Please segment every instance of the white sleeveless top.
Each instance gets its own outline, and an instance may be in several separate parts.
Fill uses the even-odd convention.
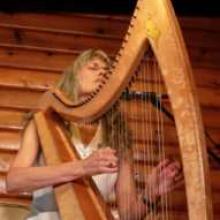
[[[97,129],[97,130],[95,134],[90,143],[86,146],[84,145],[80,139],[79,131],[77,127],[75,126],[74,128],[75,132],[73,132],[71,139],[71,140],[81,159],[85,159],[95,151],[97,150],[99,145],[102,143],[102,139],[103,135],[102,134],[103,130],[100,122]],[[92,177],[92,178],[100,192],[106,202],[110,202],[115,200],[115,185],[117,178],[117,173],[112,173],[114,174],[101,174],[93,176]]]
[[[56,211],[58,210],[54,194],[52,187],[46,187],[41,189],[34,191],[33,196],[33,200],[31,208],[32,210],[31,216],[28,217],[27,220],[60,220],[59,213]],[[85,146],[80,139],[79,134],[79,129],[75,125],[73,134],[71,140],[81,159],[84,159],[90,155],[98,149],[99,144],[101,144],[102,138],[102,127],[100,122],[99,124],[96,133],[91,141],[88,146]],[[110,202],[115,200],[115,185],[117,177],[117,173],[112,174],[102,174],[93,176],[92,178],[105,201]],[[39,162],[44,165],[44,162]]]

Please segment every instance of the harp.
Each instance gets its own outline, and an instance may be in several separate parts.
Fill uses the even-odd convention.
[[[150,59],[156,60],[160,72],[164,80],[175,120],[181,155],[184,173],[187,198],[188,216],[190,220],[201,219],[212,219],[212,210],[206,148],[198,101],[196,97],[195,88],[192,75],[192,71],[179,26],[170,2],[169,0],[139,0],[136,7],[129,26],[127,33],[124,38],[121,48],[116,56],[115,61],[111,70],[106,76],[105,83],[100,86],[95,93],[86,99],[76,103],[72,103],[57,90],[47,92],[42,99],[43,107],[44,111],[37,113],[35,117],[44,151],[47,162],[52,164],[66,161],[77,158],[69,149],[69,144],[57,115],[61,115],[65,119],[80,123],[92,122],[101,117],[114,106],[122,96],[124,91],[129,91],[129,90],[130,83],[138,71],[139,67],[144,64],[150,51]],[[112,217],[102,210],[102,204],[91,188],[89,183],[83,180],[70,183],[55,187],[55,190],[62,219],[107,219]],[[65,146],[65,150],[61,150],[55,146],[61,143]],[[83,195],[89,200],[82,199]],[[139,96],[136,92],[132,96]]]

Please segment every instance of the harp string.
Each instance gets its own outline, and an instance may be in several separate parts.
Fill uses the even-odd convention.
[[[112,145],[114,146],[112,146],[115,150],[116,146],[116,143],[114,131],[115,132],[117,131],[112,130],[111,135],[112,135],[111,140],[112,138]],[[114,105],[113,108],[111,110],[111,125],[113,129],[114,123]],[[112,210],[116,210],[116,201],[114,201],[112,204]],[[117,193],[115,192],[114,192],[115,194]],[[115,198],[113,199],[115,200]]]
[[[149,108],[148,121],[147,119],[146,126],[148,123],[148,129],[147,129],[150,135],[149,137],[148,135],[149,141],[149,147],[148,145],[149,151],[149,155],[148,164],[149,168],[148,173],[152,172],[151,171],[151,166],[152,168],[154,159],[153,157],[153,147],[152,149],[153,143],[153,123],[150,122],[152,122],[153,114],[151,106],[148,103]],[[146,74],[150,80],[151,77],[154,77],[150,74],[152,74],[150,70],[151,70],[151,63],[149,57],[146,58],[147,63],[146,68]],[[151,100],[150,93],[153,89],[153,85],[152,85],[149,80],[148,87],[149,87],[147,91],[149,92],[148,95],[148,100]],[[152,201],[152,188],[151,188],[146,189],[150,192],[146,193],[149,195],[149,200]],[[154,214],[153,212],[149,212],[149,217],[151,220],[154,219]],[[146,175],[146,181],[148,181],[148,177]]]
[[[143,185],[147,184],[148,180],[148,175],[157,162],[165,159],[164,138],[163,118],[160,110],[161,106],[156,100],[157,109],[151,105],[149,101],[153,99],[153,93],[159,100],[163,93],[161,83],[162,81],[158,65],[154,59],[148,57],[144,57],[145,62],[140,66],[139,72],[135,78],[138,78],[137,83],[135,88],[131,86],[131,90],[138,90],[142,91],[141,98],[136,96],[130,97],[117,103],[110,111],[111,125],[113,129],[111,133],[112,145],[113,148],[118,149],[121,154],[125,149],[123,145],[128,143],[125,139],[128,131],[124,131],[131,128],[132,132],[132,140],[133,158],[132,159],[134,163],[133,166],[134,177],[137,183],[136,186],[138,194],[143,195],[147,189],[148,190],[147,195],[149,196],[149,200],[152,201],[153,189],[153,185],[152,188],[143,189]],[[164,196],[160,198],[161,206],[160,215],[164,220],[168,219],[168,196]],[[115,128],[115,122],[115,113],[119,111],[119,125],[117,131]],[[152,212],[148,212],[147,219],[155,220],[158,213]],[[127,197],[122,201],[127,201],[126,205],[128,211],[130,207],[130,199],[129,195],[124,195]],[[112,210],[117,210],[117,201],[111,201],[110,203]],[[142,219],[139,211],[135,213],[137,219]],[[107,179],[104,187],[108,188],[110,187]],[[129,212],[125,218],[129,219]],[[125,127],[123,122],[127,122]],[[137,207],[138,211],[142,207]],[[143,163],[139,163],[141,159]],[[160,173],[163,170],[159,170]]]
[[[131,118],[133,113],[134,115],[134,112],[132,108],[131,101],[132,103],[132,99],[128,99],[126,107],[127,105],[128,109],[128,114],[127,123],[128,121],[127,125],[127,129],[129,129],[128,124],[130,127],[131,123],[133,126],[133,122],[130,121],[130,124],[129,122],[130,118],[129,120],[129,114]],[[133,156],[136,152],[135,153],[136,149],[136,143],[134,143],[134,138],[136,138],[135,136],[133,139],[132,137],[132,141],[131,145],[132,149],[131,148],[132,152],[132,157],[135,157]],[[135,164],[133,164],[133,165],[132,169],[133,168],[132,172],[134,172],[134,174],[138,172],[137,171]],[[137,218],[138,213],[135,213],[136,216],[135,217]],[[129,159],[132,160],[133,163],[135,161],[131,158]]]
[[[142,100],[141,98],[141,103],[143,106],[142,115],[143,113],[143,120],[141,120],[142,132],[142,138],[140,139],[143,139],[142,150],[144,165],[142,169],[143,169],[143,180],[144,184],[147,183],[147,174],[149,171],[147,165],[148,158],[146,157],[150,156],[149,146],[150,146],[148,141],[147,140],[149,133],[148,134],[147,123],[148,119],[147,118],[147,114],[146,114],[148,110],[147,105],[147,101],[145,95]],[[143,80],[141,84],[141,91],[148,91],[146,87],[148,85],[144,82],[146,82],[146,74],[147,70],[146,68],[146,64],[144,64],[142,68],[142,72],[140,75]],[[143,99],[143,104],[142,102]],[[144,195],[144,192],[143,193]]]
[[[156,102],[157,108],[156,112],[157,118],[157,125],[156,132],[157,130],[158,150],[158,160],[161,161],[166,158],[163,157],[163,145],[161,135],[162,137],[162,132],[161,127],[162,129],[162,123],[160,111],[160,107],[158,102]],[[153,69],[155,77],[155,87],[157,87],[156,90],[156,98],[159,97],[160,97],[161,90],[160,83],[160,75],[158,69],[158,65],[157,67],[156,61],[152,61],[153,63]],[[161,199],[162,207],[161,213],[163,217],[163,219],[167,220],[167,215],[166,200],[163,196]],[[161,171],[162,167],[161,169],[160,167],[160,173]],[[167,180],[162,180],[165,181]],[[160,175],[162,175],[161,173]]]
[[[154,78],[153,81],[155,88],[155,97],[156,107],[155,111],[156,117],[156,125],[155,129],[156,133],[155,137],[156,139],[155,149],[154,150],[157,162],[157,163],[164,160],[165,159],[164,150],[163,140],[162,136],[163,136],[162,126],[163,126],[162,122],[162,118],[161,116],[159,103],[156,99],[160,98],[161,90],[161,82],[159,70],[158,66],[155,60],[156,59],[152,59],[152,69]],[[166,220],[167,218],[167,202],[166,197],[162,196],[160,200],[161,200],[161,213],[162,218]],[[159,175],[162,175],[162,171],[163,167],[160,167],[159,170]],[[166,181],[165,177],[163,176],[161,176],[165,179],[162,179],[162,181]]]
[[[163,159],[162,156],[161,136],[160,129],[160,115],[158,109],[159,109],[158,102],[156,102],[156,107],[157,109],[155,110],[156,120],[156,125],[155,130],[156,134],[155,136],[157,145],[155,145],[155,155],[157,158],[157,162],[161,161]],[[156,62],[153,58],[152,61],[152,69],[154,78],[153,79],[155,90],[156,99],[159,95],[160,90],[159,83],[160,83],[158,75]],[[166,220],[165,209],[166,209],[165,204],[164,197],[162,197],[161,200],[162,207],[161,210],[161,216],[163,216],[163,220],[164,218]],[[160,166],[159,171],[159,175],[163,175],[160,173],[162,172],[162,168]],[[166,181],[165,179],[164,181]]]
[[[135,139],[134,148],[134,154],[136,154],[137,156],[138,152],[138,137],[139,139],[138,130],[138,122],[135,121],[134,125],[135,129],[134,132],[135,136],[134,141]],[[135,112],[138,112],[137,101],[135,95],[134,97],[134,101],[135,105],[134,106],[136,107]],[[139,172],[138,168],[137,163],[134,163],[134,172],[137,173]],[[139,216],[138,217],[138,212],[137,215],[137,220]]]
[[[139,139],[142,140],[144,140],[142,129],[142,121],[137,120],[135,121],[136,129],[136,139],[135,137],[136,143],[136,154],[139,155],[140,153],[140,146],[139,142],[140,143]],[[138,98],[136,97],[135,103],[136,105],[136,113],[138,113],[140,109],[138,106],[139,102]],[[140,173],[140,166],[141,165],[137,166],[136,173]],[[141,219],[141,214],[140,212],[136,213],[139,214],[138,219]],[[140,69],[140,70],[141,72],[142,71],[143,65],[142,65]],[[139,205],[138,209],[139,211],[141,207]],[[137,165],[140,163],[136,162],[135,165]],[[140,73],[140,72],[137,75],[137,79]],[[140,128],[141,126],[141,130]]]
[[[151,129],[148,122],[149,122],[149,112],[150,110],[148,106],[147,101],[148,97],[144,96],[143,103],[143,108],[145,111],[145,112],[143,111],[143,126],[143,137],[144,141],[143,144],[144,151],[143,149],[144,157],[144,163],[146,160],[146,162],[150,160],[151,155],[150,154],[150,141],[149,137],[151,133],[150,129]],[[150,84],[145,82],[147,82],[147,67],[148,63],[146,63],[143,67],[143,91],[150,91]],[[145,165],[144,168],[144,183],[147,183],[147,173],[149,173],[149,166]],[[148,214],[150,215],[152,219],[152,213]],[[144,58],[147,59],[147,57]]]

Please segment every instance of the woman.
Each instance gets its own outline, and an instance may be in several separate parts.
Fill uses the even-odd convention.
[[[124,125],[124,131],[126,131],[125,123],[121,120],[121,116],[118,112],[114,112],[110,120],[108,114],[101,122],[97,123],[97,129],[92,130],[93,136],[93,140],[85,141],[80,140],[80,130],[81,128],[70,122],[66,122],[72,141],[76,147],[82,159],[82,160],[65,163],[55,166],[45,166],[39,147],[39,141],[36,129],[36,125],[32,119],[28,122],[23,135],[22,145],[12,165],[7,177],[7,187],[9,192],[34,191],[34,198],[32,208],[32,216],[28,219],[54,219],[59,219],[56,204],[50,186],[62,183],[76,180],[85,176],[92,176],[103,196],[107,202],[115,197],[114,191],[115,191],[121,219],[136,219],[137,216],[143,216],[152,209],[152,204],[163,194],[171,190],[173,186],[173,181],[179,178],[179,163],[167,161],[169,160],[162,161],[149,177],[146,189],[153,188],[149,196],[149,190],[145,190],[143,194],[137,196],[133,175],[131,156],[132,152],[128,140],[128,132],[124,132],[126,136],[119,136],[117,130],[117,121]],[[74,63],[64,74],[62,80],[58,83],[58,87],[70,100],[75,101],[88,95],[95,91],[102,80],[102,77],[106,72],[110,65],[110,61],[107,55],[103,52],[99,50],[89,50],[84,52],[78,57]],[[105,182],[109,182],[107,188]],[[109,120],[113,121],[114,123],[110,123]],[[83,134],[81,131],[81,140]],[[163,180],[165,175],[166,181]]]

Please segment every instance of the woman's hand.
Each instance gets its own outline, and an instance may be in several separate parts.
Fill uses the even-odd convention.
[[[156,168],[154,168],[150,175],[149,173],[147,184],[147,189],[148,198],[152,198],[152,201],[156,200],[158,197],[163,195],[169,192],[178,186],[183,179],[183,176],[181,167],[180,163],[176,161],[172,161],[168,159],[165,159],[158,164]]]
[[[107,148],[102,148],[98,150],[92,154],[87,158],[82,161],[84,175],[88,175],[90,176],[103,173],[112,173],[117,172],[118,168],[118,159],[116,156],[116,152],[115,150],[110,148],[111,147],[105,147]]]

